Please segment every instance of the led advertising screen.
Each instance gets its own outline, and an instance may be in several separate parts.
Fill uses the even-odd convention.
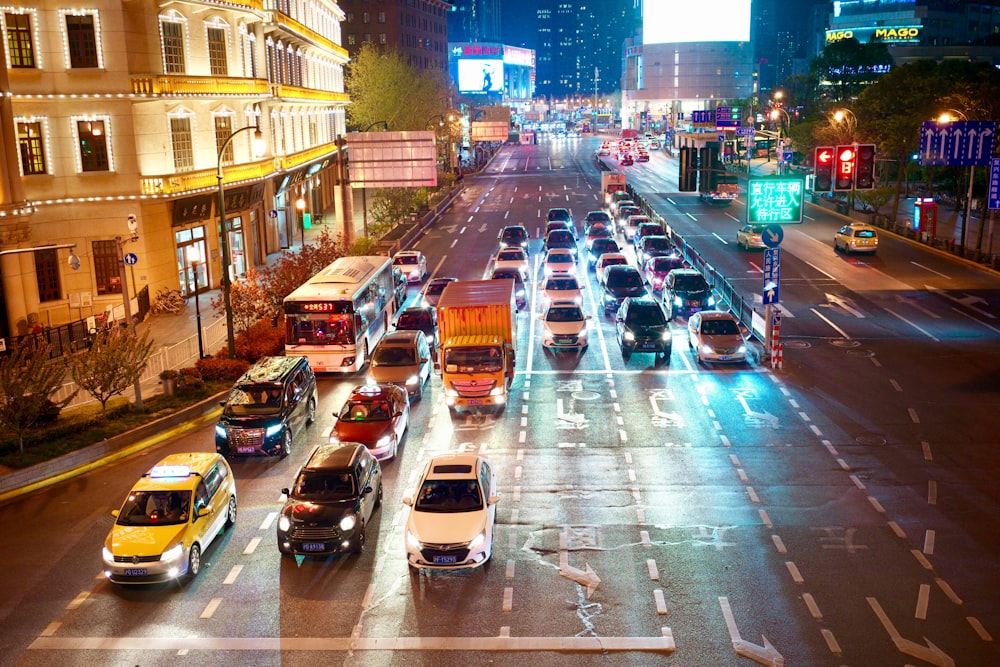
[[[457,60],[458,70],[458,88],[461,93],[501,93],[503,88],[503,61],[499,59],[464,59]]]
[[[751,0],[713,0],[708,5],[686,0],[643,0],[643,44],[654,44],[696,42],[748,42],[750,37],[751,13]]]

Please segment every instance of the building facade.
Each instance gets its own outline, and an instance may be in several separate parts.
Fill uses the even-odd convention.
[[[219,286],[224,269],[235,279],[292,243],[300,229],[293,202],[302,197],[309,212],[336,211],[339,232],[353,238],[353,217],[341,174],[339,143],[345,132],[344,68],[349,56],[341,44],[342,8],[328,0],[242,0],[161,5],[150,0],[96,0],[83,9],[55,0],[42,0],[29,7],[6,7],[0,17],[5,36],[0,94],[0,131],[3,135],[3,189],[0,193],[0,251],[31,250],[2,255],[3,338],[120,309],[123,303],[123,278],[127,278],[131,298],[142,289],[178,288],[186,293]],[[219,191],[224,191],[225,226],[232,263],[223,267]],[[72,244],[81,264],[76,271],[66,264],[66,250],[44,248]],[[258,127],[267,147],[258,157],[250,147]],[[132,215],[137,223],[137,241],[124,243]]]
[[[452,5],[441,0],[412,0],[400,1],[340,0],[345,14],[343,26],[343,43],[352,58],[364,43],[369,43],[384,49],[395,49],[405,57],[410,65],[420,70],[446,71],[448,66],[449,17]]]
[[[449,40],[453,42],[465,42],[476,43],[501,41],[501,0],[452,0],[452,7],[448,15],[448,30]]]

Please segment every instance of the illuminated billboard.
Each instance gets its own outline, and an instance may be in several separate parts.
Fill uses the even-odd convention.
[[[689,0],[643,0],[643,44],[687,43],[692,42],[748,42],[750,37],[751,15],[751,0],[713,0],[708,6]]]
[[[458,88],[461,93],[501,93],[503,89],[503,59],[474,59],[462,58],[457,60],[458,72]]]

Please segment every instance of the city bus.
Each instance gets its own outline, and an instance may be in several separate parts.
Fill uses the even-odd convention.
[[[391,258],[380,256],[361,256],[357,257],[342,257],[323,269],[286,297],[283,302],[286,323],[285,354],[306,356],[314,372],[347,373],[358,371],[366,365],[372,352],[387,330],[396,308]]]

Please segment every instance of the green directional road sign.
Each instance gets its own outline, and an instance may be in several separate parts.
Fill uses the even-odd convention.
[[[804,179],[784,177],[766,177],[762,178],[750,178],[747,195],[747,212],[749,224],[797,224],[802,222],[803,211]]]

